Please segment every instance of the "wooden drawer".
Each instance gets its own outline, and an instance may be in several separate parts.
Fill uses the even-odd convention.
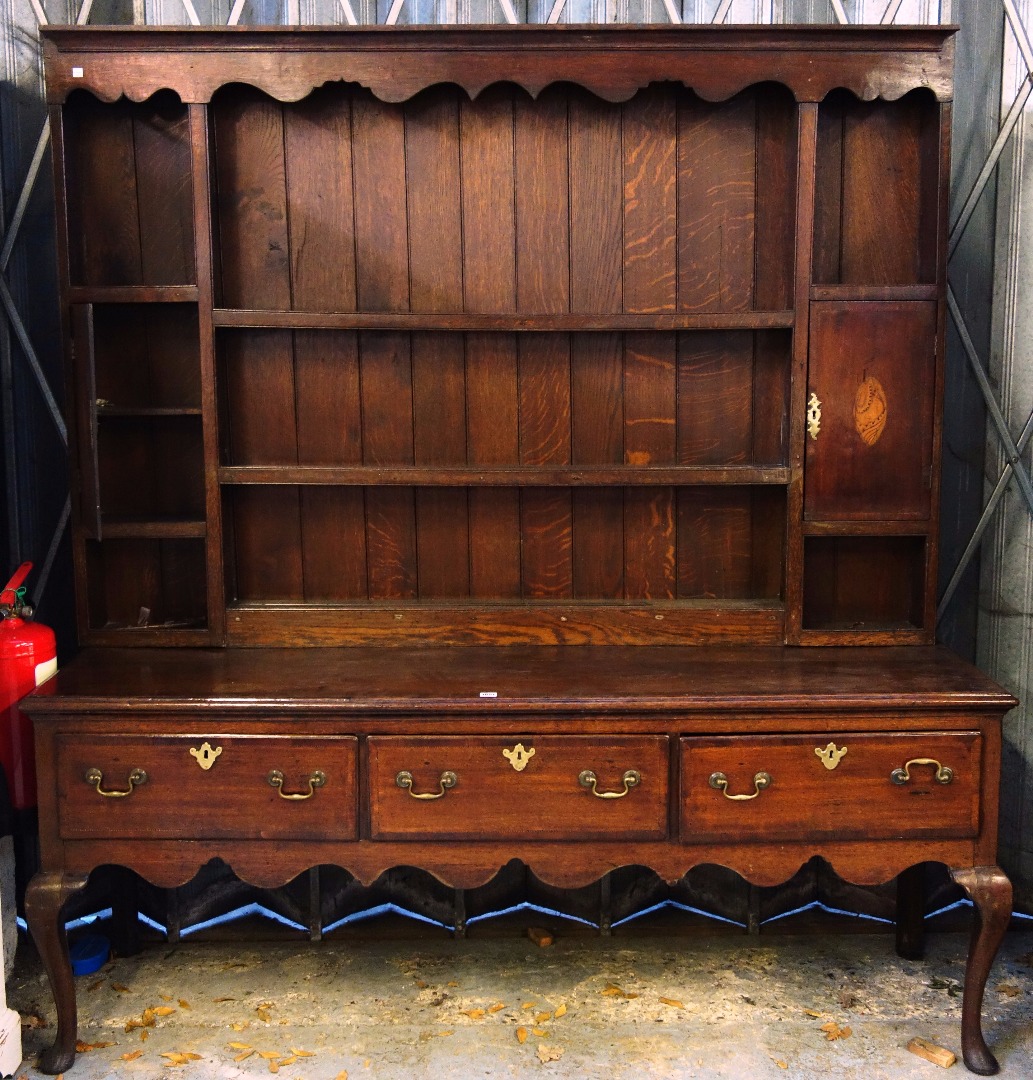
[[[500,839],[555,840],[588,839],[663,839],[667,834],[669,757],[667,737],[655,736],[609,738],[585,736],[525,737],[496,737],[372,737],[368,738],[371,832],[373,839]],[[585,770],[595,773],[597,794],[580,779]],[[520,763],[518,746],[529,755],[519,771],[512,762]],[[632,769],[638,775],[626,789],[623,777]],[[411,787],[400,786],[406,775],[411,776]]]
[[[680,749],[681,802],[680,823],[682,842],[810,839],[968,838],[978,834],[982,738],[978,732],[923,733],[823,736],[682,738]],[[937,782],[935,765],[910,764],[906,780],[900,771],[914,759],[932,759],[951,770],[949,782]],[[845,749],[834,768],[827,768],[824,760]],[[719,787],[721,774],[728,780],[726,792]],[[761,773],[771,778],[766,787]]]
[[[62,838],[303,839],[353,839],[356,835],[356,738],[206,735],[145,737],[129,735],[57,736],[59,827]],[[201,767],[198,758],[206,742],[218,754],[207,770]],[[103,797],[96,788],[99,771],[101,791],[131,791],[130,795]],[[146,780],[130,785],[132,770],[143,770]],[[279,789],[269,782],[274,769],[284,776]],[[309,778],[321,773],[324,781],[310,787]],[[297,799],[282,796],[306,795]]]

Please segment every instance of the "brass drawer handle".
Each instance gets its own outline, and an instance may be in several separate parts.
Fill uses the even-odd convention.
[[[403,770],[396,775],[396,782],[397,786],[408,791],[409,795],[413,798],[421,800],[435,800],[444,797],[448,790],[457,786],[458,778],[455,772],[445,771],[440,776],[438,792],[422,793],[417,793],[412,790],[414,780],[411,773]]]
[[[909,768],[913,765],[927,765],[935,767],[935,780],[944,786],[952,782],[954,775],[953,769],[943,765],[938,760],[927,758],[920,758],[907,761],[904,766],[893,770],[890,775],[891,782],[897,785],[903,785],[911,780]]]
[[[721,791],[725,798],[735,801],[745,801],[754,799],[765,789],[771,785],[772,779],[769,773],[762,771],[755,774],[753,779],[755,791],[751,794],[744,794],[732,795],[728,793],[728,780],[726,774],[718,771],[710,775],[708,783],[711,788]]]
[[[317,770],[311,773],[307,779],[308,785],[308,791],[299,793],[284,793],[283,788],[285,777],[282,771],[274,769],[268,775],[267,779],[270,786],[276,788],[280,797],[287,800],[298,801],[309,799],[315,794],[316,789],[325,785],[327,776],[321,771]]]
[[[578,775],[578,783],[583,787],[590,790],[595,797],[603,799],[616,799],[625,797],[632,788],[638,786],[642,780],[640,774],[637,770],[631,769],[625,771],[622,778],[623,784],[623,790],[618,792],[600,792],[597,788],[597,777],[594,771],[585,769]]]
[[[129,787],[125,790],[107,790],[102,787],[103,779],[102,771],[96,768],[92,768],[87,771],[84,778],[86,783],[93,787],[101,796],[109,798],[120,798],[130,796],[137,786],[146,783],[148,778],[146,772],[140,768],[133,768],[128,776]]]

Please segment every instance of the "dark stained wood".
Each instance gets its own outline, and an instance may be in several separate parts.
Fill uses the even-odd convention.
[[[937,307],[927,302],[829,303],[813,305],[808,388],[821,402],[821,430],[817,437],[806,439],[805,515],[809,519],[927,519],[930,513],[936,325]]]
[[[623,254],[623,302],[625,312],[675,312],[677,296],[677,99],[671,87],[654,87],[637,94],[623,109],[623,185],[624,189]]]
[[[678,123],[679,186],[678,191],[678,307],[687,311],[740,311],[754,307],[754,264],[757,151],[756,146],[756,97],[752,91],[719,106],[685,97],[679,102]]]
[[[668,741],[666,737],[629,737],[612,739],[604,748],[592,736],[535,737],[524,748],[535,753],[520,772],[513,768],[503,752],[513,752],[514,744],[503,739],[373,737],[369,741],[371,837],[375,839],[463,839],[476,840],[523,837],[531,829],[540,840],[563,840],[572,828],[586,838],[656,839],[667,834]],[[635,769],[641,781],[621,799],[601,799],[579,783],[579,775],[587,768],[596,774],[598,792],[621,792],[625,771]],[[440,792],[441,775],[451,770],[458,780],[439,800],[414,799],[412,795]],[[406,770],[413,778],[411,791],[398,786],[396,776]],[[529,822],[529,801],[533,801],[535,824]]]
[[[601,314],[595,313],[541,314],[486,312],[431,314],[400,312],[365,312],[358,313],[242,310],[217,308],[214,313],[215,324],[220,326],[346,329],[407,329],[540,332],[551,331],[679,330],[788,328],[794,325],[793,312],[781,311],[656,314]],[[75,296],[85,302],[104,298],[102,290],[76,289]],[[112,291],[115,299],[133,299],[122,295],[125,290]]]
[[[285,108],[283,117],[290,269],[291,307],[303,310],[356,310],[355,241],[351,139],[351,99],[332,88],[323,88],[308,98]]]
[[[577,253],[570,248],[573,231],[572,213],[578,201],[572,199],[568,138],[568,108],[569,88],[553,87],[534,102],[524,95],[517,95],[514,104],[514,172],[517,311],[556,314],[571,311],[571,268],[578,263]]]
[[[405,107],[405,156],[411,303],[414,312],[454,312],[463,310],[463,280],[460,181],[459,99],[453,88],[437,88],[407,103]]]
[[[621,867],[647,867],[669,884],[705,863],[755,889],[795,879],[788,895],[816,895],[834,872],[862,886],[883,883],[926,861],[948,866],[979,908],[963,1010],[963,1054],[977,1072],[996,1067],[979,1030],[981,999],[1010,896],[995,862],[1002,716],[1014,699],[931,642],[935,596],[950,109],[951,31],[937,28],[527,27],[45,30],[53,115],[73,464],[73,544],[82,639],[97,644],[27,704],[37,723],[42,874],[30,891],[30,918],[59,1002],[58,1037],[43,1066],[67,1068],[75,1051],[74,997],[58,912],[81,875],[111,863],[172,888],[218,859],[255,887],[316,880],[316,867],[339,865],[364,884],[399,866],[420,867],[454,890],[482,885],[515,859],[548,890],[592,885]],[[82,778],[90,767],[117,793],[139,767],[149,778],[121,799],[106,799]],[[811,392],[823,400],[820,439],[808,439],[805,413]],[[206,741],[224,751],[209,773],[188,752]],[[521,772],[508,761],[518,743],[536,752]],[[833,770],[828,744],[848,751]]]
[[[569,103],[571,311],[576,312],[617,312],[623,309],[622,276],[624,252],[623,222],[624,194],[623,186],[621,110],[584,93],[573,92]]]
[[[683,831],[708,839],[736,839],[748,842],[790,839],[804,827],[810,835],[873,839],[901,837],[976,836],[979,830],[979,787],[981,740],[978,733],[915,732],[906,734],[848,735],[832,739],[836,750],[847,750],[833,770],[827,769],[815,751],[827,748],[826,737],[742,737],[681,740],[682,784],[681,818]],[[949,784],[938,783],[933,765],[908,765],[909,781],[899,785],[891,782],[890,775],[914,759],[934,759],[954,771]],[[723,773],[727,781],[727,794],[710,783],[714,773]],[[763,772],[771,779],[766,787],[758,787],[755,778]]]
[[[356,95],[353,101],[351,124],[357,302],[360,310],[381,311],[409,311],[409,268],[406,217],[406,186],[404,116],[401,108],[383,103],[369,95]]]
[[[255,89],[235,87],[224,92],[212,106],[221,277],[219,295],[227,306],[278,309],[290,308],[291,302],[283,107]]]

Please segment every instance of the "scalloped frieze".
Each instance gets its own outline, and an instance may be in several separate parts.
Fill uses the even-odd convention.
[[[624,102],[652,82],[680,82],[708,101],[726,100],[754,84],[769,81],[784,84],[800,102],[818,101],[840,86],[864,100],[895,100],[914,89],[926,87],[942,100],[951,98],[951,38],[925,30],[913,40],[900,31],[885,37],[885,49],[871,49],[867,35],[789,35],[782,30],[775,41],[756,34],[656,34],[646,42],[629,30],[623,40],[610,27],[597,34],[561,35],[548,41],[542,33],[524,34],[484,30],[483,35],[440,28],[440,33],[386,34],[382,32],[268,37],[256,32],[230,36],[219,30],[149,36],[147,30],[93,37],[69,29],[45,37],[48,100],[58,103],[79,87],[110,103],[123,96],[139,103],[160,90],[172,90],[187,103],[207,103],[221,86],[236,82],[250,85],[285,103],[299,100],[329,82],[358,83],[384,102],[401,103],[434,84],[457,84],[473,99],[496,82],[513,82],[535,97],[554,82],[572,82],[613,103]]]

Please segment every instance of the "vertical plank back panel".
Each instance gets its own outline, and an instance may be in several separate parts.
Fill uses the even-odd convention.
[[[275,486],[242,486],[231,489],[229,497],[235,569],[235,599],[244,602],[301,602],[304,598],[303,552],[298,490],[296,486],[279,485]]]
[[[222,333],[219,340],[225,424],[222,435],[230,464],[271,465],[295,464],[298,460],[298,430],[296,418],[293,345],[291,331],[243,330]]]
[[[463,252],[465,310],[472,312],[511,312],[516,310],[513,113],[514,93],[511,87],[498,86],[487,89],[474,103],[463,99],[460,107]]]
[[[491,87],[474,102],[462,101],[460,111],[463,232],[464,304],[466,311],[516,311],[513,114],[515,97],[510,87]],[[513,335],[472,333],[467,336],[468,457],[471,464],[507,464],[519,459],[517,367],[517,346]],[[520,597],[520,506],[516,489],[476,489],[469,490],[471,593],[488,599]]]
[[[412,310],[420,312],[454,312],[462,310],[463,292],[462,237],[460,191],[459,92],[455,87],[435,87],[405,104],[405,146],[411,300]]]
[[[221,292],[224,305],[231,307],[274,309],[289,309],[291,299],[283,119],[283,107],[257,90],[237,86],[216,96],[211,110],[214,117],[218,231],[221,256]]]
[[[352,162],[354,185],[356,284],[358,308],[363,311],[408,311],[410,304],[405,155],[404,115],[401,106],[383,103],[366,92],[356,91],[352,104]]]
[[[364,463],[369,465],[412,464],[414,459],[411,345],[409,335],[401,333],[360,332],[359,339]],[[408,599],[417,596],[415,496],[411,488],[368,488],[366,494],[368,575],[370,599]]]
[[[716,106],[685,94],[679,104],[678,298],[680,311],[748,311],[753,305],[756,181],[756,95],[752,89]]]
[[[673,336],[652,332],[625,335],[624,384],[625,410],[625,461],[635,465],[668,465],[676,462],[676,413],[677,391],[675,341]],[[625,592],[628,599],[657,599],[674,597],[676,587],[675,503],[673,487],[626,488],[624,495],[625,539]]]
[[[141,259],[141,283],[151,285],[173,285],[195,282],[192,188],[188,114],[175,95],[160,92],[134,112],[134,141],[137,181]]]
[[[355,311],[355,249],[351,146],[351,98],[338,87],[323,87],[299,102],[284,107],[284,140],[286,159],[286,185],[289,222],[292,305],[296,310]]]
[[[678,462],[685,465],[716,466],[752,463],[754,396],[754,338],[751,333],[740,331],[719,331],[696,334],[680,333],[678,355]]]
[[[467,489],[459,488],[436,487],[416,489],[416,508],[419,594],[421,599],[460,598],[470,595],[470,552],[469,519]]]
[[[768,84],[758,89],[757,113],[756,160],[755,290],[754,307],[763,310],[781,310],[792,306],[795,245],[795,202],[797,178],[797,109],[793,97],[784,87]]]
[[[673,312],[677,308],[677,98],[673,88],[665,85],[648,87],[623,106],[623,127],[624,237],[623,274],[624,310],[628,312]]]
[[[623,334],[571,334],[571,462],[575,465],[623,464],[624,460]],[[621,488],[576,488],[573,492],[573,535],[572,548],[574,596],[580,598],[622,598],[624,594],[624,494]]]
[[[353,332],[295,331],[294,336],[299,464],[360,464],[362,460],[362,432],[358,348],[358,335]],[[305,599],[311,603],[367,599],[365,506],[363,489],[307,486],[300,488],[300,502]]]
[[[623,226],[624,206],[621,108],[602,101],[585,91],[575,88],[571,92],[569,109],[571,310],[577,312],[617,313],[623,308],[622,281],[624,247]]]
[[[69,104],[65,121],[69,197],[68,208],[72,283],[97,286],[135,284],[142,280],[136,170],[132,106],[126,101],[107,106],[87,94],[79,94]]]
[[[751,596],[753,572],[751,521],[751,497],[749,488],[684,488],[679,491],[678,506],[679,555],[678,562],[678,596],[685,599],[694,598],[740,599]]]
[[[921,164],[921,114],[914,94],[898,102],[873,104],[856,102],[848,109],[844,129],[844,160],[850,163],[843,176],[841,281],[878,285],[909,284],[919,281],[918,241]]]
[[[330,602],[365,601],[368,596],[364,490],[356,487],[302,486],[300,490],[300,502],[304,590],[306,603]]]
[[[517,293],[517,311],[537,313],[562,313],[570,310],[570,214],[568,168],[568,87],[551,87],[533,102],[526,94],[517,93],[514,104],[514,161]]]

